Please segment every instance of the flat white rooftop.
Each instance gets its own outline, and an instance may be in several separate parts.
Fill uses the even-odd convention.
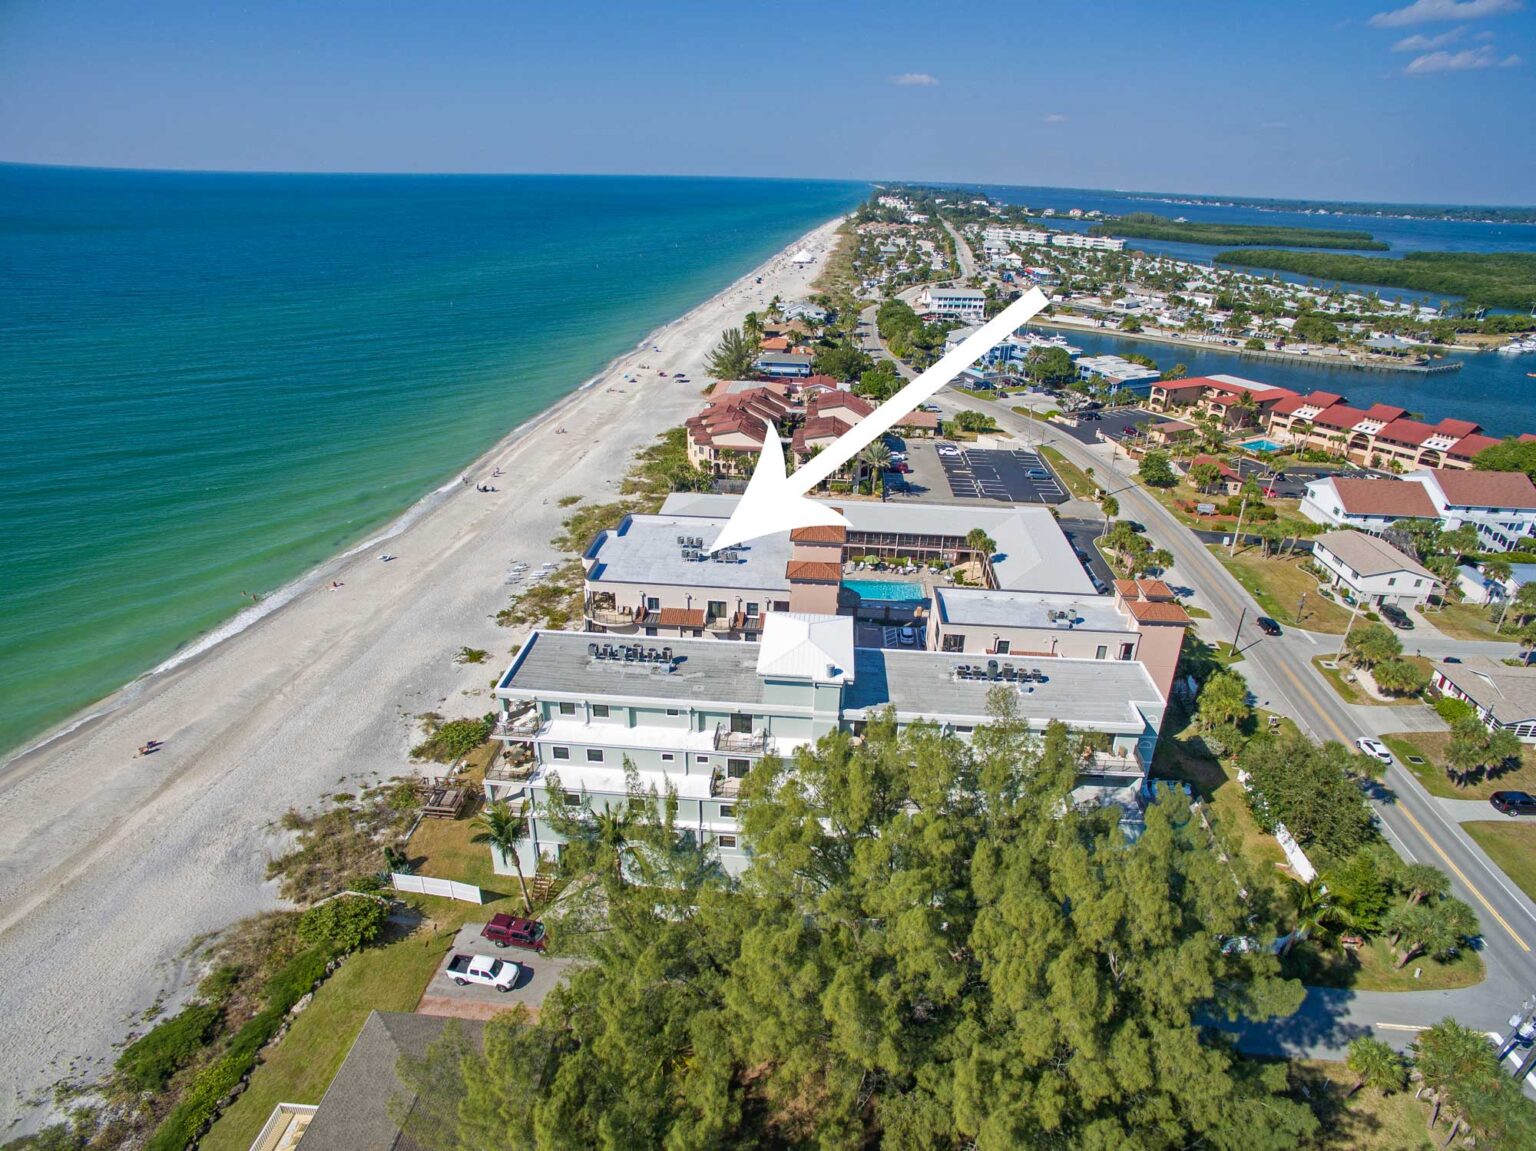
[[[998,544],[992,564],[1001,589],[1096,597],[1096,589],[1050,511],[1041,507],[984,508],[924,503],[885,503],[821,498],[820,502],[840,509],[853,532],[867,534],[948,536],[962,539],[971,528],[980,527]],[[662,516],[692,517],[695,534],[710,535],[733,511],[740,497],[707,493],[672,493],[663,505]],[[753,541],[760,545],[772,539],[788,540],[782,536]]]
[[[583,556],[590,564],[586,579],[593,584],[675,585],[787,592],[789,585],[786,573],[791,547],[787,533],[763,537],[731,550],[721,560],[707,554],[701,559],[688,557],[699,554],[702,549],[679,540],[701,540],[704,548],[714,541],[725,521],[709,522],[694,518],[664,514],[628,516],[617,527],[600,532]]]
[[[1110,632],[1128,632],[1133,630],[1130,621],[1114,607],[1112,598],[1098,596],[1082,597],[962,588],[934,588],[935,608],[941,622],[961,626],[1009,627]]]

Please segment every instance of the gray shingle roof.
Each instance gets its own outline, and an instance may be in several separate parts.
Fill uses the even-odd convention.
[[[415,1104],[415,1093],[401,1082],[397,1068],[402,1055],[420,1059],[450,1022],[462,1028],[467,1039],[478,1047],[483,1038],[483,1023],[423,1015],[373,1012],[369,1015],[346,1058],[326,1092],[302,1137],[303,1151],[420,1151],[418,1141],[402,1133],[391,1113],[402,1114]]]

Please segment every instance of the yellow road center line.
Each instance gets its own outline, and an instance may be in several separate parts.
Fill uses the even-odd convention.
[[[1442,860],[1445,865],[1509,935],[1523,951],[1529,953],[1531,948],[1451,859],[1441,846],[1406,807],[1399,805],[1399,811]],[[1328,727],[1337,733],[1339,740],[1347,745],[1350,741],[1347,736],[1321,707],[1308,689],[1285,664],[1276,664],[1286,677],[1316,710]]]
[[[1482,893],[1450,859],[1435,839],[1430,836],[1416,818],[1406,808],[1402,808],[1401,813],[1442,859],[1445,864],[1514,940],[1523,951],[1529,953],[1531,948],[1512,927],[1492,906]]]

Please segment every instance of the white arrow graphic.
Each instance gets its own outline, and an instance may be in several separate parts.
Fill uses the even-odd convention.
[[[805,498],[808,492],[840,469],[1002,340],[1032,319],[1049,302],[1037,286],[1014,302],[882,404],[874,412],[788,476],[777,428],[769,420],[762,450],[745,493],[709,550],[716,551],[758,537],[805,526],[820,525],[846,525],[847,520],[832,508]]]

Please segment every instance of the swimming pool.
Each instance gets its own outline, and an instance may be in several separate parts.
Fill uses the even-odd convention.
[[[922,584],[908,581],[868,579],[845,579],[842,585],[857,593],[863,600],[900,601],[924,601],[927,597]]]
[[[1271,453],[1283,450],[1281,445],[1266,438],[1262,438],[1245,442],[1241,446],[1249,450],[1264,453]]]

